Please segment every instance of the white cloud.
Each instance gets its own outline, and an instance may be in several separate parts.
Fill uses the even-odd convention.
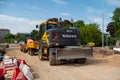
[[[0,1],[0,5],[7,5],[15,7],[17,5],[15,3],[11,2],[6,2]]]
[[[31,9],[35,10],[39,10],[39,7],[35,6],[32,6]]]
[[[60,5],[64,5],[69,4],[63,0],[51,0]]]
[[[107,16],[110,17],[114,16],[113,15],[113,13],[104,14]]]
[[[61,13],[60,14],[60,15],[65,16],[70,16],[70,14],[68,13],[63,13],[65,12]]]
[[[102,10],[97,10],[91,7],[87,7],[87,12],[93,15],[99,15],[100,16],[101,15],[102,17]],[[107,17],[111,18],[113,15],[113,13],[112,12],[108,12],[104,11],[104,16]]]
[[[94,22],[100,24],[101,24],[102,20],[102,18],[94,16],[91,16],[87,18],[91,19],[89,20],[92,21],[94,24]]]
[[[90,13],[94,13],[101,14],[102,12],[102,10],[97,10],[91,7],[87,7],[87,12]]]
[[[107,0],[108,4],[118,6],[120,7],[120,0]]]
[[[5,2],[0,1],[0,5],[5,4]]]
[[[102,29],[102,17],[93,16],[89,16],[88,18],[91,24],[92,23],[98,23],[96,24],[100,25],[100,29]],[[105,19],[104,20],[104,31],[105,31],[107,24],[111,21],[109,21]]]
[[[17,5],[15,3],[11,2],[7,4],[14,7]]]
[[[35,25],[39,23],[39,21],[34,21],[24,18],[19,18],[11,16],[5,15],[0,15],[0,27],[3,28],[7,28],[11,30],[11,34],[12,33],[22,32],[20,33],[24,32],[27,33],[31,31],[33,29],[35,29]]]
[[[31,5],[30,6],[26,6],[26,8],[33,10],[41,10],[43,9],[37,6]]]
[[[91,7],[88,7],[87,10],[88,13],[93,13],[94,11],[95,10]]]

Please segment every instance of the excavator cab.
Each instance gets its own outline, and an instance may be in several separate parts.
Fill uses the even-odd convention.
[[[49,24],[49,22],[46,26],[46,30],[53,29],[57,27],[57,24]]]
[[[57,23],[55,22],[45,22],[41,23],[41,25],[39,27],[39,34],[42,39],[42,37],[43,35],[46,30],[53,29],[57,27]]]

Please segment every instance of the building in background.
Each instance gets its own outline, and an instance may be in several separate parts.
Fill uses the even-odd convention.
[[[9,31],[11,30],[4,28],[0,28],[0,42],[3,42],[4,38],[5,40],[5,35],[11,32]]]

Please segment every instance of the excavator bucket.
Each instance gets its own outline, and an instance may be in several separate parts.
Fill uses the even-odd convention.
[[[80,47],[72,46],[73,47],[68,46],[70,47],[61,48],[57,49],[57,53],[56,58],[57,60],[61,60],[64,59],[62,60],[66,59],[70,60],[68,59],[76,59],[85,58],[89,58],[93,56],[92,52],[93,50],[92,51],[93,48],[89,46],[84,47],[86,46],[83,47],[79,46]]]

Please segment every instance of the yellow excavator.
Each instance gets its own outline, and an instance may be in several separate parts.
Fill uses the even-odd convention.
[[[39,28],[39,38],[38,36],[40,43],[40,49],[38,55],[40,60],[50,59],[49,60],[50,65],[54,65],[61,64],[59,63],[63,60],[73,60],[77,61],[81,63],[85,63],[86,62],[86,58],[89,58],[93,56],[92,51],[93,53],[93,49],[92,46],[82,46],[80,42],[80,30],[74,27],[72,22],[71,21],[72,26],[69,28],[65,28],[60,24],[61,22],[59,19],[55,18],[51,18],[46,21],[41,23],[36,26],[37,27]]]

